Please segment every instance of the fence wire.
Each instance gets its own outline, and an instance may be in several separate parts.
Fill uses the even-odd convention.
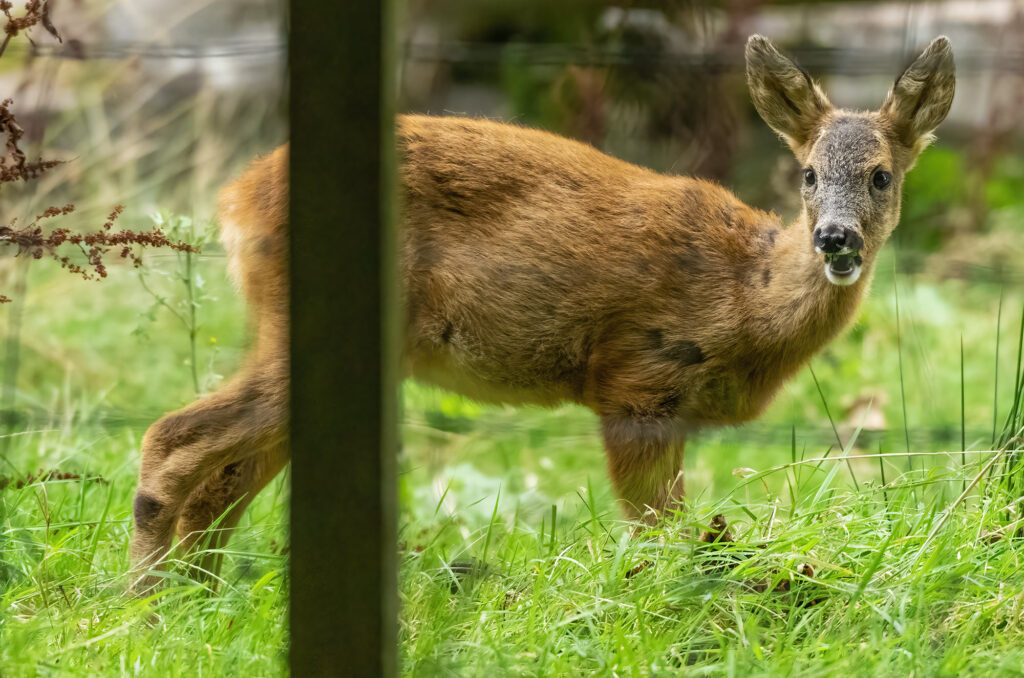
[[[61,44],[35,44],[29,49],[31,56],[75,60],[108,60],[142,58],[147,59],[195,59],[247,57],[280,55],[283,59],[288,45],[284,40],[252,40],[212,44],[165,44],[125,41],[110,41],[91,43],[70,39]]]
[[[684,52],[634,46],[533,43],[474,43],[466,42],[420,43],[413,42],[405,46],[404,59],[416,62],[436,62],[467,65],[478,64],[500,64],[514,55],[516,62],[544,66],[573,65],[608,66],[626,66],[636,64],[656,64],[661,66],[721,73],[745,71],[744,49],[742,43],[721,49]],[[892,75],[893,65],[907,65],[918,53],[913,50],[885,50],[861,48],[787,47],[786,51],[808,70],[835,75],[864,75],[879,74]],[[1024,50],[958,49],[956,55],[958,72],[1002,71],[1024,72]]]
[[[801,420],[800,424],[750,422],[738,428],[707,431],[694,440],[699,447],[701,440],[710,441],[722,440],[755,446],[790,446],[795,438],[799,455],[803,449],[810,457],[831,447],[836,452],[836,430],[827,422],[816,424]],[[59,422],[73,421],[79,426],[93,426],[110,432],[128,428],[146,428],[164,413],[160,411],[107,408],[94,411],[84,418],[70,413],[29,406],[20,406],[0,412],[8,424],[15,424],[18,429],[42,434],[61,430]],[[958,424],[945,426],[911,426],[909,437],[914,455],[932,450],[937,446],[945,450],[959,450],[962,435]],[[903,428],[860,430],[856,445],[858,449],[874,449],[880,445],[887,450],[904,447],[906,436]],[[484,417],[471,423],[472,434],[502,434],[521,427],[518,423]],[[443,426],[439,427],[425,419],[420,411],[405,413],[402,424],[421,431],[428,429],[446,437],[461,438],[464,433],[454,433]],[[962,433],[969,449],[988,449],[993,444],[991,428],[971,427]],[[591,427],[585,425],[577,430],[566,430],[560,436],[567,438],[596,435]],[[852,434],[853,428],[837,421],[844,444]],[[890,452],[894,455],[907,454],[902,452]]]
[[[739,72],[745,69],[743,45],[732,45],[718,50],[697,50],[684,52],[646,47],[596,44],[506,42],[502,43],[449,41],[434,43],[411,42],[404,45],[400,55],[405,61],[467,65],[495,66],[513,57],[517,63],[539,66],[581,65],[598,66],[627,66],[637,64],[654,64],[666,67],[722,73]],[[203,44],[168,44],[132,41],[85,42],[71,39],[62,44],[34,44],[29,49],[32,56],[78,60],[129,59],[198,59],[285,55],[288,43],[282,39],[245,40]],[[894,64],[906,64],[917,54],[913,50],[809,47],[793,46],[786,51],[808,70],[835,75],[852,75],[891,74]],[[1024,49],[961,49],[957,50],[957,69],[961,72],[993,71],[1024,73]]]

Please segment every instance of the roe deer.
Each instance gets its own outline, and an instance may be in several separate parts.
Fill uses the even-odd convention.
[[[903,179],[950,108],[954,92],[954,63],[949,41],[940,36],[899,76],[878,112],[836,110],[811,78],[763,37],[754,35],[746,45],[748,85],[759,114],[790,146],[801,166],[803,208],[796,222],[784,227],[777,216],[748,207],[725,189],[703,180],[661,175],[602,154],[594,148],[544,132],[489,121],[405,115],[397,121],[403,214],[400,232],[400,270],[405,313],[404,374],[489,402],[554,404],[563,401],[581,403],[599,415],[611,480],[629,518],[652,520],[683,498],[683,452],[686,435],[702,427],[740,424],[762,413],[782,383],[850,322],[870,283],[876,255],[898,222]],[[230,267],[250,303],[257,340],[243,370],[222,390],[158,421],[144,436],[132,551],[137,572],[160,563],[176,531],[187,547],[223,513],[212,543],[221,544],[248,502],[287,462],[287,147],[257,161],[221,194],[221,221]]]

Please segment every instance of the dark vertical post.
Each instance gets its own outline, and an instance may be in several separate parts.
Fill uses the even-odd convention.
[[[397,669],[395,481],[396,427],[392,319],[395,280],[391,190],[393,138],[390,0],[292,0],[290,4],[291,166],[291,442],[292,446],[290,663],[293,676],[394,676]]]

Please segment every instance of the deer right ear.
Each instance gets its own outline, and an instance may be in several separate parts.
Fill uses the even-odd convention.
[[[943,121],[951,107],[955,90],[955,67],[951,45],[946,37],[940,36],[931,42],[923,52],[898,78],[881,110],[882,114],[890,120],[901,143],[912,151],[915,158],[932,140],[931,132]]]
[[[827,98],[806,72],[790,59],[779,52],[767,38],[753,34],[747,41],[745,52],[748,84],[755,108],[766,123],[783,138],[796,153],[809,141],[821,120],[832,108]]]

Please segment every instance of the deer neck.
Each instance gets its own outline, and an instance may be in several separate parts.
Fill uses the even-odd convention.
[[[823,256],[814,250],[810,228],[806,214],[802,214],[798,219],[780,232],[768,264],[770,275],[768,282],[754,294],[752,315],[761,319],[765,335],[760,339],[801,361],[809,357],[849,324],[854,317],[873,276],[873,262],[865,261],[860,278],[850,286],[836,286],[825,277]]]

